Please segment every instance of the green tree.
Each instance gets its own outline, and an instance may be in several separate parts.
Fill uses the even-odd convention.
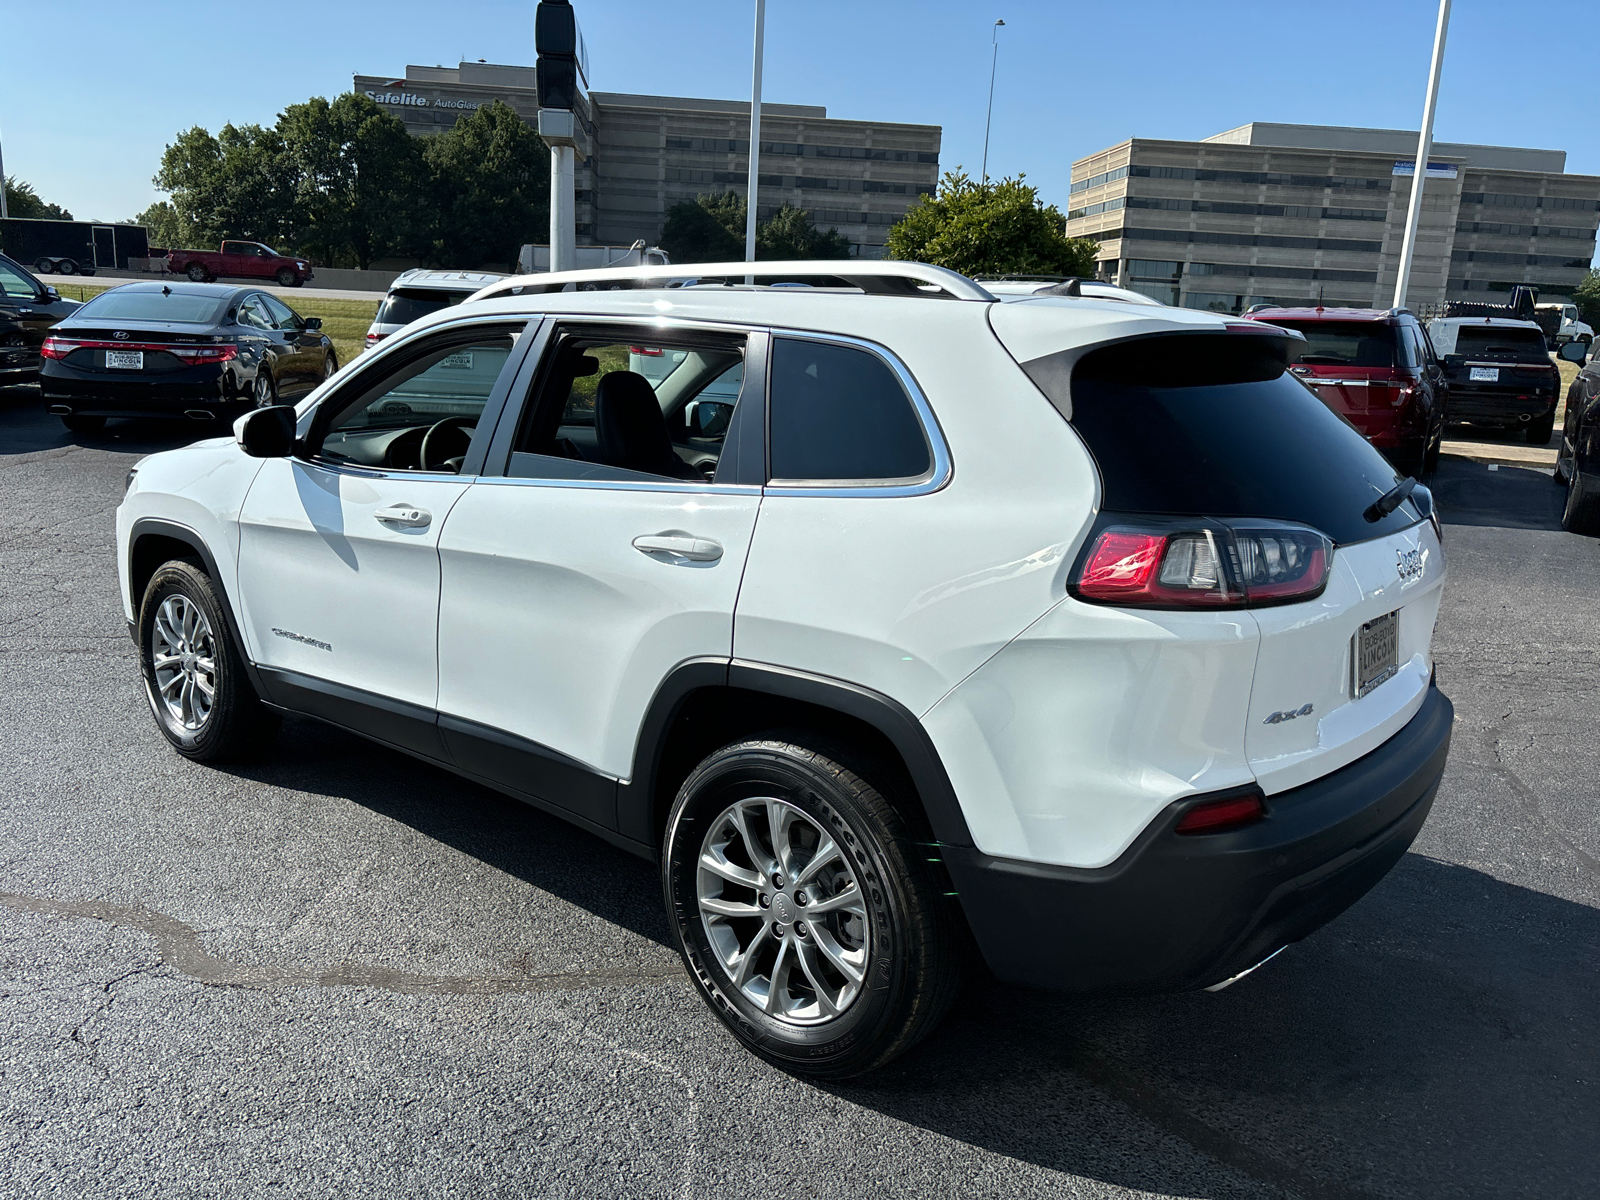
[[[823,231],[815,227],[806,211],[786,203],[768,221],[757,225],[757,260],[842,259],[852,257],[852,243],[835,229]]]
[[[1096,241],[1065,237],[1063,215],[1058,208],[1040,203],[1036,189],[1025,184],[1023,176],[988,182],[975,182],[958,169],[943,176],[936,197],[923,196],[889,232],[886,244],[890,258],[936,264],[968,275],[1029,274],[1088,276],[1094,273]]]
[[[729,192],[718,196],[700,196],[696,200],[679,202],[667,210],[661,245],[676,263],[718,262],[739,261],[744,257],[745,204],[736,193]]]
[[[31,185],[12,176],[7,176],[3,183],[8,214],[10,218],[72,220],[72,214],[60,206],[45,202]]]
[[[223,238],[243,238],[277,245],[289,240],[294,230],[295,177],[279,132],[256,125],[225,125],[216,137],[198,126],[184,132],[165,151],[154,183],[170,195],[172,204],[193,240],[210,245]]]
[[[301,252],[331,264],[349,261],[365,270],[373,260],[395,254],[415,253],[426,242],[430,223],[425,212],[419,214],[417,200],[426,179],[422,148],[400,121],[363,94],[345,93],[331,103],[320,97],[286,108],[275,126],[284,148],[283,164],[293,188],[288,237]]]
[[[433,203],[433,222],[430,258],[444,266],[467,269],[487,264],[514,264],[521,244],[546,240],[549,220],[549,153],[545,144],[511,107],[497,100],[461,118],[450,131],[427,140],[424,151]]]
[[[152,204],[133,218],[133,223],[147,226],[149,246],[171,250],[175,249],[194,248],[194,239],[187,224],[172,203],[168,201],[159,201]]]
[[[1600,329],[1600,270],[1591,269],[1584,279],[1572,292],[1573,301],[1579,308],[1582,320],[1593,328]]]

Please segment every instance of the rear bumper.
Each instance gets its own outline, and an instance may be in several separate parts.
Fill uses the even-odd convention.
[[[188,410],[205,409],[219,416],[241,413],[252,406],[249,390],[238,385],[226,369],[219,366],[200,366],[151,377],[118,378],[103,372],[78,371],[50,361],[40,375],[42,400],[50,407],[66,407],[77,415],[125,417],[183,417]]]
[[[994,858],[970,848],[944,847],[943,855],[970,925],[990,968],[1003,980],[1062,990],[1184,990],[1226,980],[1336,917],[1374,886],[1401,858],[1426,819],[1447,760],[1454,706],[1431,686],[1421,709],[1401,731],[1373,752],[1317,781],[1268,798],[1266,818],[1237,831],[1190,837],[1173,832],[1178,819],[1204,795],[1176,802],[1161,814],[1116,862],[1099,869],[1080,869]]]
[[[1447,412],[1448,422],[1464,422],[1512,423],[1543,416],[1555,409],[1559,395],[1546,389],[1518,392],[1499,389],[1476,389],[1455,383],[1451,389]]]

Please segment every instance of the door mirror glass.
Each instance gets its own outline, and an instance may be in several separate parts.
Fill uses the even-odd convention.
[[[235,422],[234,429],[236,441],[248,456],[260,458],[278,458],[290,456],[294,448],[296,437],[296,414],[293,406],[274,406],[255,410],[244,415]]]
[[[309,331],[319,331],[322,327],[322,319],[319,317],[308,317],[303,319],[303,328]]]
[[[1582,365],[1587,361],[1589,346],[1581,342],[1574,340],[1562,345],[1557,352],[1560,359]]]
[[[44,297],[47,302],[58,302],[61,298],[59,292],[54,286],[46,285],[43,290]]]

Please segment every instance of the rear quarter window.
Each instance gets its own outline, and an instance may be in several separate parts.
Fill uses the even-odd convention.
[[[1101,472],[1105,510],[1122,513],[1188,517],[1273,518],[1300,522],[1321,530],[1337,543],[1355,543],[1406,528],[1422,518],[1409,502],[1378,522],[1366,522],[1362,512],[1402,478],[1364,438],[1286,371],[1285,350],[1274,338],[1205,334],[1146,337],[1085,354],[1072,371],[1069,397],[1059,397],[1062,375],[1041,358],[1023,366],[1083,439]]]
[[[404,325],[450,306],[459,304],[471,294],[464,292],[456,293],[427,289],[400,289],[390,292],[384,299],[375,318],[376,323]]]
[[[932,470],[932,452],[911,399],[894,370],[878,355],[854,346],[781,337],[774,340],[769,396],[770,473],[773,479],[815,481],[871,481],[908,480],[926,476]]]

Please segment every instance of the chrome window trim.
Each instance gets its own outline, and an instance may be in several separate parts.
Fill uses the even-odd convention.
[[[662,492],[706,496],[731,495],[760,496],[764,489],[753,485],[737,484],[714,485],[709,483],[699,484],[685,480],[673,480],[663,477],[659,482],[643,480],[568,479],[511,476],[475,476],[473,482],[484,485],[499,485],[606,490]]]
[[[911,400],[930,449],[933,464],[926,475],[910,479],[879,481],[819,480],[769,480],[762,492],[769,495],[821,497],[872,497],[895,498],[927,495],[945,488],[953,475],[953,461],[936,416],[914,376],[894,353],[880,344],[848,335],[782,328],[769,328],[769,336],[847,345],[875,355],[895,373]],[[768,405],[770,423],[770,365]]]
[[[459,482],[465,484],[474,482],[482,477],[475,475],[464,475],[448,472],[426,472],[418,470],[374,468],[357,464],[341,463],[290,455],[288,460],[301,466],[338,474],[373,479],[388,479],[421,482]]]

